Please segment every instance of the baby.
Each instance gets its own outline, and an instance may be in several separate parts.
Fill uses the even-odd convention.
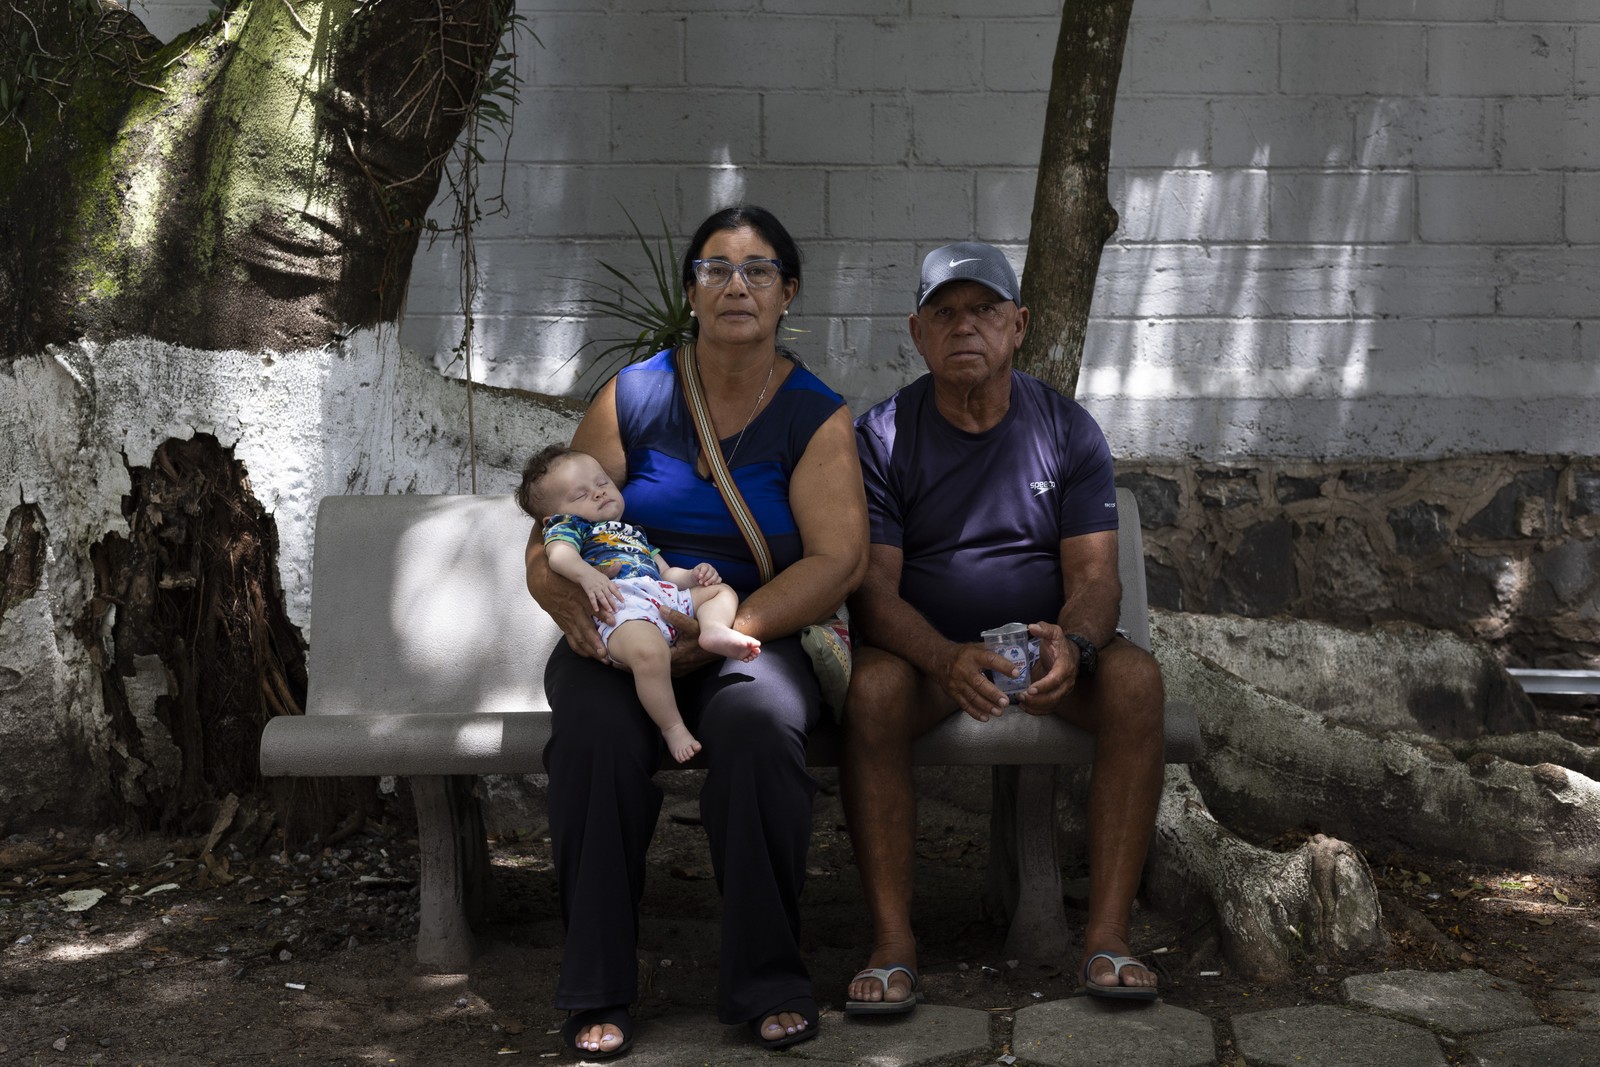
[[[640,529],[622,521],[624,498],[594,457],[560,445],[545,448],[527,463],[517,497],[520,508],[541,523],[550,569],[578,584],[589,600],[610,661],[631,671],[640,701],[660,731],[675,760],[685,762],[702,748],[681,719],[673,690],[669,647],[677,633],[660,615],[664,606],[699,619],[699,647],[725,657],[748,663],[759,655],[761,642],[732,628],[738,597],[710,564],[702,562],[691,569],[668,566]],[[609,608],[616,622],[607,625],[597,614]]]

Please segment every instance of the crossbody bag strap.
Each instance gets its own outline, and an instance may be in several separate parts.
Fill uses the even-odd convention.
[[[711,478],[752,553],[763,585],[774,577],[775,571],[765,537],[734,482],[731,472],[726,463],[716,436],[698,372],[694,343],[690,341],[680,345],[677,351],[678,375],[682,389]]]

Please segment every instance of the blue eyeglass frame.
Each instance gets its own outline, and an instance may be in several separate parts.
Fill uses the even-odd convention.
[[[752,284],[745,271],[750,266],[770,266],[778,270],[779,278],[771,284],[776,285],[783,277],[783,265],[780,259],[752,259],[739,264],[718,258],[691,260],[691,269],[695,275],[697,283],[712,288],[723,288],[732,281],[733,274],[737,274],[749,289],[771,288],[771,285],[763,287]],[[727,281],[721,286],[710,286],[699,278],[700,267],[707,264],[713,264],[726,267],[732,272]]]

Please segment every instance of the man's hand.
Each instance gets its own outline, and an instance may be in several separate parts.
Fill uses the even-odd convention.
[[[1029,625],[1029,634],[1040,641],[1040,654],[1033,671],[1033,679],[1027,690],[1018,696],[1017,702],[1024,711],[1034,715],[1053,715],[1077,683],[1078,647],[1066,639],[1065,632],[1056,624],[1039,622]]]
[[[1010,674],[1015,666],[1009,660],[979,644],[951,645],[953,653],[943,664],[935,679],[959,709],[981,723],[1002,715],[1008,699],[983,672],[987,669]]]
[[[682,676],[722,658],[706,651],[699,646],[698,639],[700,629],[698,621],[692,617],[663,606],[660,611],[663,620],[676,631],[676,638],[671,647],[671,669],[674,676]]]

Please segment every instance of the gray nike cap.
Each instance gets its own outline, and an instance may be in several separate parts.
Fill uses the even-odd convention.
[[[976,281],[990,288],[1005,299],[1020,305],[1020,288],[1016,274],[1004,254],[992,245],[980,242],[958,242],[941,247],[928,254],[922,264],[916,307],[920,308],[937,288],[954,281]]]

